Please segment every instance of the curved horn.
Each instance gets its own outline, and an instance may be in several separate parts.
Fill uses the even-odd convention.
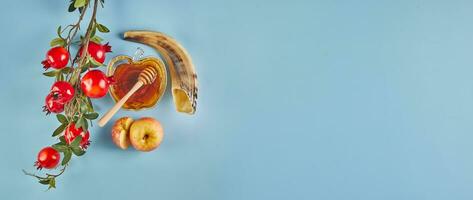
[[[152,47],[158,51],[164,59],[170,70],[172,89],[172,94],[177,111],[190,114],[194,114],[196,110],[197,102],[198,82],[196,73],[191,58],[185,49],[174,39],[160,32],[146,31],[128,31],[124,33],[124,39],[130,41],[141,43]]]

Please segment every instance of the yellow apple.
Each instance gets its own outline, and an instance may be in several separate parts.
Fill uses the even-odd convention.
[[[116,121],[112,128],[112,140],[119,148],[123,149],[127,149],[130,144],[129,135],[129,129],[133,122],[133,119],[129,117],[122,117]]]
[[[131,126],[129,131],[131,144],[137,150],[146,152],[151,151],[155,149],[159,146],[163,139],[164,134],[163,129],[160,122],[150,117],[144,117],[133,122]]]

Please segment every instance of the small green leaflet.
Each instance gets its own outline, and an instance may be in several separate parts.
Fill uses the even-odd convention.
[[[87,120],[86,120],[82,117],[78,119],[75,125],[78,129],[79,127],[83,128],[84,130],[88,130],[88,124]]]
[[[97,29],[93,28],[90,34],[90,36],[91,38],[95,36],[96,32],[96,30]]]
[[[64,144],[58,143],[51,146],[51,147],[60,152],[65,152],[69,150],[69,148]]]
[[[64,81],[64,77],[62,73],[58,73],[56,76],[56,81]]]
[[[72,148],[79,147],[79,145],[82,139],[82,136],[80,135],[78,135],[71,143],[70,145]]]
[[[107,33],[111,31],[105,26],[105,25],[97,23],[97,25],[96,26],[99,31],[103,33]]]
[[[56,183],[55,185],[56,181],[55,183],[55,178],[51,178],[49,182],[49,185],[48,190],[52,188],[56,188]]]
[[[79,8],[85,6],[86,2],[86,0],[75,0],[74,5],[75,8]]]
[[[98,43],[100,43],[104,40],[102,38],[96,35],[94,36],[90,39],[92,42]]]
[[[91,98],[87,98],[86,97],[89,108],[89,112],[93,112],[94,110],[92,103],[90,99]]]
[[[63,153],[64,155],[64,157],[61,163],[61,165],[65,166],[63,165],[65,165],[70,161],[72,154],[71,150],[67,149],[69,150],[67,150]]]
[[[65,116],[61,114],[57,114],[56,116],[58,121],[62,123],[63,124],[67,123],[68,122],[66,117]]]
[[[66,123],[62,124],[53,132],[52,138],[53,137],[54,137],[58,135],[64,131],[67,125]]]
[[[55,38],[50,42],[50,46],[52,47],[57,46],[64,46],[66,43],[64,39],[60,38]]]
[[[87,72],[86,71],[90,68],[88,66],[83,66],[81,69],[81,73]]]
[[[74,12],[76,9],[74,6],[75,3],[73,2],[69,5],[68,12]]]
[[[38,181],[40,182],[39,183],[43,184],[44,185],[49,185],[50,179],[42,179]]]
[[[71,147],[73,153],[77,156],[81,156],[85,154],[85,151],[80,148],[82,147]]]
[[[93,120],[98,118],[99,114],[95,112],[91,113],[84,114],[84,117],[90,120]]]
[[[56,70],[51,71],[45,72],[42,74],[48,77],[55,77],[57,75],[58,71]]]
[[[97,61],[89,55],[87,55],[88,62],[93,65],[96,66],[103,66],[103,64]]]
[[[89,108],[88,109],[88,105],[87,102],[84,102],[80,104],[80,109],[81,113],[85,113],[87,112]],[[84,115],[85,118],[85,114]]]
[[[66,67],[62,69],[61,68],[61,72],[64,74],[68,74],[72,72],[73,71],[72,67]]]
[[[64,39],[61,35],[61,30],[62,26],[59,26],[57,29],[57,34],[59,38]]]
[[[83,130],[87,131],[88,129],[88,122],[85,118],[84,121],[84,123],[82,127],[83,129]]]
[[[66,144],[66,141],[64,136],[60,136],[62,137],[59,137],[60,143],[62,144]]]

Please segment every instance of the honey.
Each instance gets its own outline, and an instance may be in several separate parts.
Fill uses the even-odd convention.
[[[112,60],[109,66],[109,74],[113,74],[113,78],[115,82],[110,89],[111,94],[115,101],[119,101],[134,85],[138,80],[138,76],[146,67],[151,66],[158,69],[158,75],[152,84],[141,86],[126,102],[123,106],[124,109],[137,110],[153,107],[159,100],[165,91],[166,85],[166,74],[164,65],[161,61],[154,58],[146,58],[136,62],[125,56],[121,56],[123,57]],[[120,59],[123,62],[119,62]]]

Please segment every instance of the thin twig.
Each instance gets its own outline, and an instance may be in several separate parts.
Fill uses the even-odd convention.
[[[52,174],[46,173],[46,177],[39,176],[33,173],[30,173],[23,169],[24,170],[22,170],[24,174],[29,176],[36,177],[38,179],[47,179],[51,177],[54,177],[55,178],[63,174],[64,173],[67,166],[66,164],[60,171],[58,174]]]
[[[85,63],[87,56],[87,51],[90,38],[91,31],[93,24],[95,20],[97,10],[97,6],[98,0],[95,0],[94,3],[94,7],[91,19],[90,20],[87,30],[83,43],[82,47],[82,51],[80,54],[81,56],[78,63],[78,67],[74,70],[73,74],[70,80],[71,85],[75,85],[76,81],[78,81],[79,76],[83,66]]]
[[[72,41],[75,37],[75,36],[80,28],[80,24],[84,17],[87,9],[87,6],[85,6],[81,13],[79,18],[76,24],[72,25],[71,29],[69,30],[68,35],[66,39],[67,44],[67,48],[68,52],[70,52],[70,48]],[[75,65],[74,64],[72,57],[71,55],[70,58],[71,66]]]

